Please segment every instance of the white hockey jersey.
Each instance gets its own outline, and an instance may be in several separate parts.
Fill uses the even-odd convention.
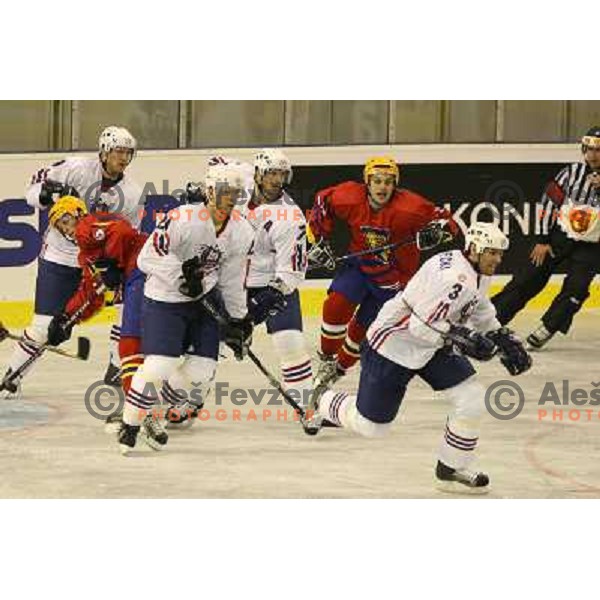
[[[142,195],[142,188],[126,175],[116,184],[104,190],[101,164],[98,158],[84,158],[72,157],[57,162],[47,168],[41,169],[33,175],[31,182],[25,193],[27,203],[41,209],[39,198],[42,182],[49,179],[74,187],[89,208],[101,205],[103,210],[119,213],[129,220],[134,227],[138,227],[144,210],[145,199]],[[78,268],[77,256],[78,252],[77,246],[68,240],[53,228],[48,227],[43,242],[40,257],[51,262]]]
[[[138,257],[138,266],[146,275],[144,293],[146,297],[160,301],[173,303],[190,302],[191,298],[181,293],[178,289],[183,282],[182,263],[198,255],[209,248],[215,250],[210,264],[205,264],[206,272],[203,279],[203,295],[217,286],[222,295],[228,313],[235,318],[242,318],[247,314],[246,295],[244,287],[244,273],[249,250],[253,239],[252,229],[236,210],[218,235],[206,208],[198,207],[193,213],[185,211],[180,219],[174,220],[167,214],[147,240]]]
[[[491,281],[491,277],[478,274],[461,251],[457,250],[435,255],[424,263],[402,292],[386,302],[367,332],[367,339],[372,348],[391,361],[411,369],[418,369],[424,366],[443,344],[443,336],[426,324],[444,332],[449,329],[449,324],[465,325],[481,332],[491,331],[502,327],[496,318],[496,311],[487,294]]]
[[[271,281],[277,278],[282,280],[291,294],[304,280],[307,266],[306,237],[306,220],[301,210],[291,197],[284,192],[281,198],[271,203],[264,203],[253,208],[249,202],[243,208],[242,212],[255,232],[254,242],[250,254],[245,285],[250,288],[267,286]]]

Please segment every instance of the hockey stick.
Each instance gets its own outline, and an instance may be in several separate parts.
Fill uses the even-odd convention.
[[[46,351],[66,357],[85,361],[89,357],[91,346],[89,338],[85,337],[77,337],[77,350],[74,352],[51,346],[37,344],[21,336],[16,335],[4,329],[0,334],[0,337],[7,338],[23,343],[36,349],[36,352]]]
[[[336,268],[342,262],[350,259],[359,258],[363,256],[382,253],[382,252],[416,244],[419,250],[429,250],[443,244],[450,242],[453,238],[452,234],[448,231],[442,231],[439,240],[434,244],[424,245],[426,244],[420,244],[419,240],[418,231],[417,236],[411,236],[397,242],[391,243],[371,249],[367,249],[344,255],[340,257],[336,257],[334,260]],[[326,268],[318,265],[309,265],[307,271]],[[328,270],[335,270],[335,268],[327,269]]]
[[[46,351],[67,357],[82,360],[87,360],[89,356],[91,347],[89,338],[81,337],[77,337],[77,353],[73,353],[50,345],[46,343],[42,344],[37,344],[20,336],[13,335],[0,324],[0,341],[6,338],[10,338],[35,348],[37,350],[29,358],[14,371],[9,372],[0,383],[0,390],[8,389],[9,391],[14,390],[13,382],[18,378]],[[89,306],[92,301],[89,297],[71,316],[67,322],[68,326],[74,325]],[[102,283],[97,290],[97,294],[103,293],[107,288]]]
[[[272,386],[281,394],[284,399],[300,416],[300,422],[305,432],[310,435],[314,435],[318,433],[318,429],[311,425],[309,418],[304,410],[284,389],[281,384],[277,379],[263,364],[250,348],[247,348],[247,354],[250,359],[266,378]],[[200,302],[209,315],[213,317],[221,327],[227,325],[227,319],[217,308],[204,297],[200,297]]]

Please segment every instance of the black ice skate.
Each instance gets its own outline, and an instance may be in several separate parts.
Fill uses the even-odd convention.
[[[551,332],[543,325],[541,325],[528,336],[526,341],[531,349],[539,350],[554,336],[555,332]]]
[[[162,422],[162,419],[158,418],[156,414],[150,413],[145,418],[142,423],[141,430],[141,434],[142,438],[147,445],[154,450],[158,451],[163,449],[167,443],[168,439],[168,435]]]
[[[118,438],[121,454],[125,456],[128,455],[135,446],[138,434],[140,430],[140,426],[134,426],[123,423],[119,432]]]
[[[436,477],[440,487],[443,491],[459,493],[487,493],[489,490],[489,479],[488,475],[482,472],[471,471],[464,469],[455,469],[439,461],[436,467]]]
[[[184,429],[190,428],[197,418],[199,413],[205,404],[195,404],[190,402],[182,404],[180,407],[175,407],[171,406],[167,411],[165,425],[167,428]]]
[[[115,387],[121,387],[121,372],[120,368],[109,362],[107,369],[104,376],[104,384]]]

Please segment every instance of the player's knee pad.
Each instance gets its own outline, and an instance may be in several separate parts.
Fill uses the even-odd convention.
[[[178,357],[171,357],[155,355],[150,355],[145,358],[144,362],[138,370],[136,375],[138,375],[148,382],[160,382],[163,380],[167,380],[178,367],[180,360]]]
[[[485,408],[485,389],[475,376],[472,376],[457,385],[445,391],[445,396],[453,403],[452,418],[467,421],[478,421],[484,412]]]
[[[41,315],[35,314],[30,325],[26,330],[26,336],[38,343],[46,343],[48,332],[48,327],[53,317],[48,315]]]
[[[293,361],[308,355],[303,332],[296,330],[283,330],[272,334],[272,340],[280,362],[286,362]]]
[[[355,402],[353,402],[351,406],[348,408],[347,419],[351,429],[363,436],[369,438],[380,438],[385,436],[391,427],[392,423],[377,423],[372,421],[364,416],[359,412]]]

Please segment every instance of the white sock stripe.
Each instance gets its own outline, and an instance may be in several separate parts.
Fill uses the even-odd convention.
[[[476,444],[478,440],[478,437],[469,438],[459,435],[455,433],[446,425],[446,435],[448,435],[455,439],[457,442],[467,444],[467,445],[472,444]]]
[[[174,406],[179,405],[185,402],[186,398],[185,393],[178,393],[165,381],[161,390],[161,394],[164,399],[170,404]]]
[[[27,344],[23,342],[19,342],[18,345],[22,351],[32,357],[38,353],[37,349],[28,344]]]
[[[341,424],[339,417],[339,410],[343,402],[348,396],[348,394],[344,392],[340,392],[335,395],[331,402],[329,410],[330,416],[335,423]]]
[[[153,396],[147,395],[149,396],[144,396],[143,394],[132,388],[131,388],[126,398],[133,398],[141,402],[146,403],[154,404],[157,399]]]
[[[126,404],[128,404],[137,408],[148,410],[154,405],[154,402],[150,403],[145,403],[141,401],[138,402],[129,396],[126,399]]]
[[[458,441],[449,435],[447,433],[445,436],[445,442],[451,447],[464,451],[471,451],[475,449],[477,445],[477,439],[472,443],[466,443]]]

